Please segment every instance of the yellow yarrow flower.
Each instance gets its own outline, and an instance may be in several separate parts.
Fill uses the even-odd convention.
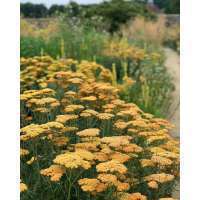
[[[22,183],[20,183],[20,192],[24,192],[28,190],[28,188],[26,184]]]

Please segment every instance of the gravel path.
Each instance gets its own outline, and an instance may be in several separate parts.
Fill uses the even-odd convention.
[[[171,49],[167,48],[164,48],[164,50],[166,57],[165,66],[167,67],[168,71],[172,76],[173,78],[173,82],[175,86],[175,90],[172,95],[172,97],[173,101],[171,106],[170,107],[168,115],[168,120],[176,126],[176,127],[172,132],[172,136],[179,138],[180,132],[180,56],[176,52]]]
[[[168,120],[176,126],[176,127],[172,132],[172,136],[178,138],[180,137],[180,57],[176,52],[171,49],[167,48],[164,48],[164,50],[166,57],[165,65],[167,68],[169,73],[171,74],[173,78],[173,82],[175,86],[175,90],[173,93],[173,97],[172,95],[173,100],[172,104],[169,110],[168,116]],[[180,184],[178,184],[173,194],[173,198],[180,200]]]

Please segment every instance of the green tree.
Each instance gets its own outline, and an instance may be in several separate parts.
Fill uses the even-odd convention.
[[[154,3],[160,8],[164,10],[164,12],[168,13],[169,14],[179,14],[180,12],[180,0],[154,0]]]
[[[78,17],[81,13],[81,6],[75,2],[73,1],[72,1],[67,5],[66,9],[67,15],[71,17]]]
[[[66,12],[66,9],[64,5],[60,5],[54,4],[49,8],[48,12],[49,16],[52,16],[57,14],[58,13],[62,13]]]
[[[48,10],[44,4],[39,4],[25,3],[21,3],[20,6],[20,12],[24,17],[31,18],[40,18],[47,17],[48,13]]]
[[[148,11],[145,5],[145,1],[133,0],[126,1],[124,0],[113,0],[109,1],[104,1],[103,3],[99,4],[93,5],[90,7],[86,8],[86,12],[85,16],[87,17],[91,17],[95,15],[98,15],[103,17],[105,22],[109,22],[110,26],[108,31],[112,33],[113,33],[119,29],[120,25],[125,23],[132,18],[133,18],[138,15],[141,15],[147,17],[153,17],[154,15]]]

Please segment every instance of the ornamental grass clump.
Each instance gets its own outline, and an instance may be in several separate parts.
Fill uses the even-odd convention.
[[[95,200],[105,199],[106,200],[133,200],[158,200],[164,198],[171,198],[174,187],[179,178],[179,142],[170,136],[170,130],[174,128],[169,122],[163,119],[157,118],[152,115],[141,110],[136,104],[127,102],[119,98],[120,89],[115,87],[105,78],[105,74],[93,72],[98,65],[93,63],[87,69],[85,66],[91,63],[84,63],[85,70],[79,71],[81,67],[77,67],[76,71],[69,67],[70,63],[77,65],[75,61],[52,60],[48,57],[22,59],[23,66],[35,65],[38,61],[46,63],[45,65],[40,64],[44,70],[40,76],[32,77],[34,81],[30,83],[23,82],[23,86],[21,96],[21,131],[20,135],[21,145],[20,153],[21,163],[21,174],[22,180],[27,184],[28,190],[22,183],[22,195],[22,199],[36,199],[41,200],[45,199],[72,200],[90,199]],[[27,72],[25,67],[20,78],[24,81],[24,76],[32,76],[32,72]],[[62,70],[51,63],[63,63]],[[36,111],[38,108],[48,110],[45,113]]]

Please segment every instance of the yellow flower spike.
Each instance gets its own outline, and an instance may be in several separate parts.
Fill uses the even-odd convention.
[[[29,161],[25,162],[29,165],[30,165],[34,162],[37,161],[37,157],[32,157]]]
[[[61,48],[60,46],[61,50],[61,58],[65,58],[65,45],[63,37],[61,40]]]
[[[116,66],[113,62],[112,67],[112,84],[115,86],[117,86],[117,77]]]
[[[126,62],[122,62],[122,67],[124,71],[124,75],[123,80],[125,80],[128,76],[128,63]]]

